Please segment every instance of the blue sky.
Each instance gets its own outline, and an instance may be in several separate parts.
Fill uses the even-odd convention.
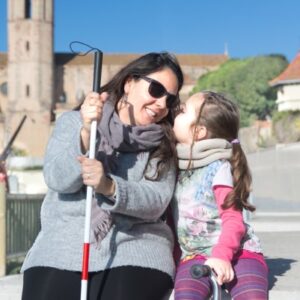
[[[279,53],[285,55],[288,60],[292,60],[300,49],[300,0],[176,0],[85,0],[55,0],[55,52],[69,51],[69,43],[74,40],[79,40],[99,48],[105,53],[141,53],[166,50],[175,53],[215,54],[224,52],[225,44],[227,44],[230,57],[241,58],[265,54]],[[0,0],[0,51],[7,51],[6,30],[6,0]]]

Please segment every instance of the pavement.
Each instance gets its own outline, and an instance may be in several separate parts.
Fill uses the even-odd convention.
[[[269,300],[281,300],[285,299],[290,300],[300,300],[300,216],[300,212],[274,212],[272,213],[264,213],[258,214],[250,222],[261,241],[264,252],[269,269]]]
[[[264,204],[269,202],[260,198],[256,206],[260,207],[259,212],[251,216],[248,221],[253,227],[260,239],[263,247],[269,269],[269,300],[300,300],[300,203],[291,203],[283,200],[280,205],[266,206]],[[20,300],[22,287],[22,275],[13,275],[0,278],[0,300]],[[172,295],[169,300],[173,299]]]
[[[23,279],[22,275],[10,275],[12,276],[7,276],[0,278],[0,299],[3,300],[19,300],[21,299],[22,285],[22,279]]]

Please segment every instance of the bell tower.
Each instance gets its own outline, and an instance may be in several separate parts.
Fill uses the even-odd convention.
[[[43,156],[46,144],[50,133],[51,117],[51,112],[53,104],[53,72],[54,68],[53,61],[53,0],[8,0],[8,100],[5,124],[7,134],[12,135],[14,130],[18,125],[24,114],[27,114],[27,119],[17,139],[16,146],[25,151],[28,156],[41,157]]]

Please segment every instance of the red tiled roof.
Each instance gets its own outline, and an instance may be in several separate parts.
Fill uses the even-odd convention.
[[[295,58],[281,74],[269,82],[270,85],[272,86],[281,85],[279,84],[297,83],[299,82],[300,84],[300,51],[299,51]]]
[[[228,56],[223,54],[209,54],[205,55],[189,54],[178,54],[176,56],[181,66],[191,66],[210,67],[217,66],[223,63],[228,60]],[[76,55],[72,53],[55,53],[55,61],[56,65],[66,65],[64,64],[72,65],[78,65],[91,64],[93,61],[93,54],[82,56]],[[118,65],[124,65],[137,58],[143,54],[103,54],[103,64]]]
[[[224,54],[177,54],[176,56],[181,66],[187,66],[212,67],[220,65],[228,60],[228,56]],[[89,65],[93,63],[93,54],[89,54],[85,56],[81,56],[71,53],[65,52],[67,53],[54,53],[54,63],[57,65],[66,65],[64,64],[73,65]],[[103,64],[118,65],[124,65],[137,58],[143,54],[122,54],[103,54]],[[0,52],[0,66],[7,66],[7,53],[3,52]]]
[[[176,56],[181,66],[194,66],[209,67],[218,66],[223,63],[227,61],[229,58],[227,55],[223,54],[205,54],[207,55],[199,54],[177,54]]]

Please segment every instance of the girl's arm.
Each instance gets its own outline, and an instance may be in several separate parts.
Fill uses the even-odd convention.
[[[224,210],[221,206],[223,204],[226,197],[232,190],[232,187],[228,186],[216,185],[214,188],[214,192],[215,198],[217,202],[219,213],[221,217],[222,222],[221,229],[221,233],[217,244],[213,247],[211,257],[207,259],[206,264],[213,268],[217,274],[217,280],[220,285],[226,282],[230,282],[234,277],[234,272],[231,263],[234,253],[236,253],[240,246],[240,242],[245,232],[242,213],[232,208]]]
[[[227,261],[231,261],[234,255],[239,249],[241,240],[244,235],[246,230],[244,225],[242,212],[237,210],[232,207],[224,210],[221,206],[223,204],[226,197],[232,190],[233,188],[228,186],[216,185],[214,188],[214,192],[215,198],[217,202],[219,213],[222,221],[221,234],[218,243],[213,247],[211,256],[222,259]]]

